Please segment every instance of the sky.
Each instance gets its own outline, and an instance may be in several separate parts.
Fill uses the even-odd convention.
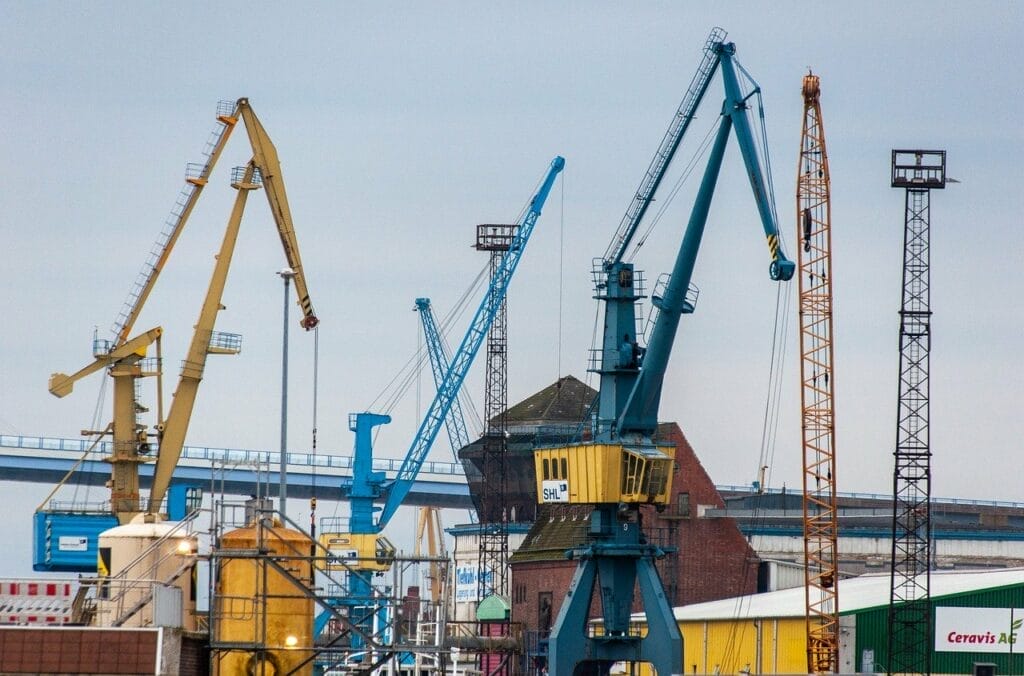
[[[369,408],[420,344],[414,298],[428,295],[440,317],[454,306],[487,260],[471,247],[476,223],[515,221],[556,154],[567,159],[509,292],[509,402],[517,402],[567,374],[584,380],[597,310],[590,282],[591,260],[603,254],[699,62],[710,28],[722,26],[762,91],[780,229],[793,242],[795,177],[802,118],[801,78],[810,67],[819,76],[832,182],[837,487],[846,492],[890,493],[895,445],[904,193],[889,186],[891,148],[946,149],[953,186],[931,195],[932,261],[931,446],[934,496],[1019,501],[1023,317],[1014,300],[1024,291],[1021,176],[1023,91],[1013,68],[1024,60],[1024,4],[982,1],[833,4],[796,3],[568,2],[307,3],[302,6],[22,2],[0,3],[0,223],[6,272],[0,303],[0,433],[71,438],[111,413],[99,374],[80,381],[71,395],[58,400],[45,389],[51,372],[72,373],[90,362],[93,330],[105,338],[182,185],[186,162],[198,162],[219,101],[248,97],[278,149],[311,297],[320,320],[316,419],[319,452],[349,454],[353,443],[346,415]],[[667,372],[660,418],[679,422],[714,482],[746,485],[758,477],[777,297],[754,204],[734,141],[727,152],[693,282],[702,289],[696,314],[684,318]],[[216,328],[245,336],[240,356],[210,358],[188,434],[189,445],[275,450],[279,447],[283,254],[264,198],[249,201]],[[162,326],[169,401],[230,209],[229,169],[249,159],[241,129],[232,140],[135,328]],[[795,283],[784,290],[790,297],[779,426],[772,438],[768,485],[798,489],[802,477]],[[313,336],[301,331],[291,303],[288,446],[307,451],[313,428]],[[635,262],[651,281],[670,269],[696,189],[691,179],[671,203]],[[432,393],[428,372],[397,408],[376,442],[378,456],[403,457]],[[722,89],[717,79],[675,163],[684,165],[716,119]],[[26,524],[48,488],[0,481]],[[477,363],[465,387],[482,406],[482,367]],[[430,457],[451,458],[444,436]],[[457,344],[469,313],[449,338]]]

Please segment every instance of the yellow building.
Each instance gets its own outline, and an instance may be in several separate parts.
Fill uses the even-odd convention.
[[[679,607],[673,610],[684,638],[684,673],[689,674],[806,674],[805,591],[801,587]],[[985,620],[1006,616],[1008,628],[1024,607],[1024,568],[1011,568],[995,570],[932,571],[930,589],[937,625],[960,620],[968,629],[958,630],[964,635],[983,633]],[[885,673],[887,642],[886,624],[891,582],[889,573],[860,576],[841,580],[838,592],[840,626],[839,673]],[[1008,630],[1006,646],[1000,646],[998,641],[979,646],[955,640],[956,630],[933,628],[932,674],[971,674],[972,665],[994,665],[999,674],[1024,674],[1024,655],[1013,648],[1018,642],[1012,628]],[[646,676],[650,669],[638,669],[636,673]],[[642,626],[643,616],[634,617]]]

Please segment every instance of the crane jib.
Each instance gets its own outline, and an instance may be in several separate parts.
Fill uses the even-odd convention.
[[[703,59],[688,88],[653,158],[604,256],[606,268],[610,267],[621,260],[657,191],[664,176],[706,92],[720,60],[718,50],[727,33],[720,28],[713,28],[705,44]]]

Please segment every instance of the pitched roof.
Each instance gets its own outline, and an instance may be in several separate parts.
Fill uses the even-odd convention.
[[[565,551],[586,543],[590,515],[594,508],[590,505],[559,505],[541,504],[538,508],[537,518],[523,542],[510,558],[510,562],[559,560],[563,560]]]
[[[597,395],[597,391],[570,375],[564,377],[547,387],[508,409],[506,413],[508,425],[514,425],[564,423],[578,423],[586,418],[591,406]]]

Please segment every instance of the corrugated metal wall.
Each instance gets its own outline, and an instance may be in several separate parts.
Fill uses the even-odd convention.
[[[718,673],[737,673],[746,668],[752,673],[765,674],[788,674],[806,672],[805,627],[804,618],[783,618],[779,619],[742,619],[723,621],[680,622],[680,626],[684,639],[684,672],[689,673],[705,674]]]
[[[1024,674],[1024,635],[1017,639],[1021,653],[1002,654],[996,653],[932,652],[932,674],[971,674],[974,662],[996,664],[996,674],[1003,676]],[[856,613],[856,663],[858,672],[865,670],[864,657],[866,651],[873,651],[875,671],[883,671],[888,661],[887,647],[888,625],[888,607],[881,607]],[[934,624],[934,606],[952,607],[1003,608],[1024,608],[1024,585],[1013,586],[933,599],[932,620]]]

